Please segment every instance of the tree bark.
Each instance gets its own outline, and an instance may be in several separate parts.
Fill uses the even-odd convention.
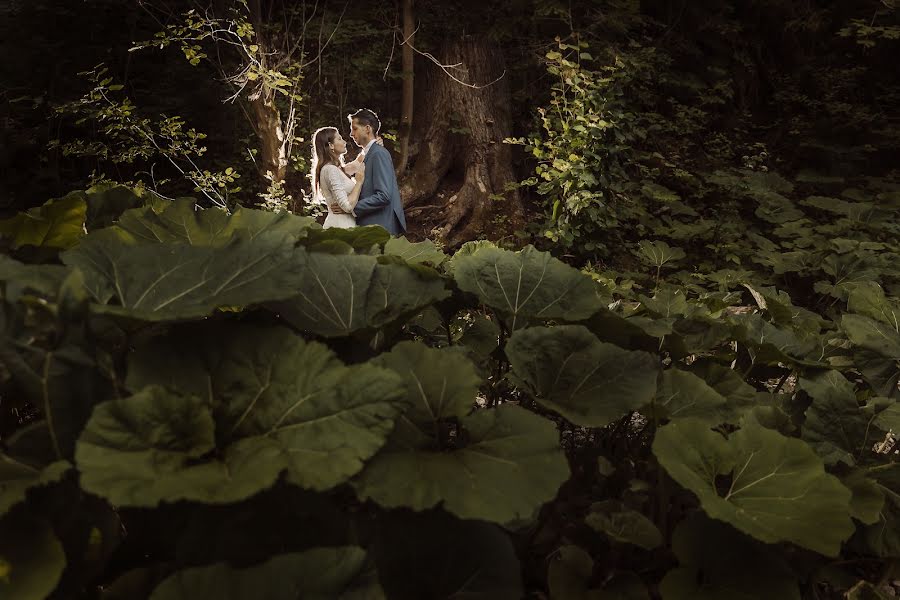
[[[414,103],[414,58],[413,43],[415,28],[413,9],[414,0],[401,0],[403,23],[402,33],[403,37],[402,60],[402,96],[400,125],[398,134],[399,140],[399,151],[398,164],[396,168],[398,175],[402,175],[406,171],[409,154],[409,139],[411,134]]]
[[[430,220],[437,226],[431,231],[453,248],[488,231],[494,239],[521,227],[524,210],[516,187],[507,189],[507,185],[517,181],[512,165],[512,150],[502,140],[511,135],[510,95],[505,78],[500,77],[505,72],[502,52],[482,39],[465,37],[446,43],[437,54],[443,65],[461,64],[460,68],[447,67],[447,71],[461,81],[483,87],[474,88],[457,82],[434,63],[422,61],[418,115],[423,119],[417,129],[418,151],[410,172],[401,182],[401,197],[411,221]],[[416,210],[416,205],[427,199],[429,208]]]
[[[248,98],[255,122],[254,128],[259,141],[259,158],[257,162],[257,169],[264,182],[279,182],[285,179],[288,162],[286,154],[286,142],[281,115],[275,101],[276,92],[264,83],[260,81],[259,88]],[[248,7],[258,46],[260,50],[257,54],[264,69],[268,66],[268,41],[263,33],[264,17],[260,0],[250,0]]]
[[[286,147],[280,112],[274,101],[274,93],[264,86],[259,92],[250,98],[250,104],[255,121],[255,126],[260,151],[257,166],[260,176],[266,181],[281,181],[285,179],[287,164]]]

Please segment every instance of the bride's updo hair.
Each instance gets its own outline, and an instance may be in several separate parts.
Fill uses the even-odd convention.
[[[320,128],[314,133],[312,146],[313,146],[311,166],[311,179],[313,196],[314,200],[318,200],[322,199],[319,189],[319,184],[321,171],[324,165],[329,164],[334,164],[340,167],[340,162],[333,155],[328,145],[333,143],[338,131],[335,127],[326,126]]]

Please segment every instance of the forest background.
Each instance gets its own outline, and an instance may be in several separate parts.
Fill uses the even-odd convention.
[[[474,598],[891,598],[900,591],[900,403],[900,166],[900,7],[890,0],[537,0],[368,3],[267,0],[86,0],[80,3],[13,0],[0,4],[0,281],[4,297],[0,352],[0,598],[213,598],[227,591],[276,598],[292,586],[310,598]],[[348,132],[347,114],[363,106],[377,111],[398,175],[410,229],[404,241],[367,229],[321,231],[322,208],[309,201],[310,135],[323,124]],[[293,398],[317,398],[298,411]]]

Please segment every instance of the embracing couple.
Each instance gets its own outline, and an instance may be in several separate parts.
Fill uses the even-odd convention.
[[[368,109],[361,109],[348,116],[350,123],[350,137],[362,149],[358,157],[348,165],[344,163],[343,157],[347,149],[347,144],[336,127],[323,127],[316,131],[313,138],[314,152],[312,174],[312,181],[314,198],[324,200],[328,208],[328,214],[322,227],[350,228],[359,225],[380,225],[393,235],[400,235],[406,231],[406,222],[390,152],[384,148],[378,135],[380,123],[376,114]]]

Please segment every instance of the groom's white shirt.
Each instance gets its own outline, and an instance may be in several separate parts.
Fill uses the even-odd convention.
[[[362,150],[361,152],[365,158],[368,152],[372,145],[376,142],[376,138],[373,138],[370,142],[366,144],[366,145]],[[357,217],[355,210],[351,213],[354,217]]]

